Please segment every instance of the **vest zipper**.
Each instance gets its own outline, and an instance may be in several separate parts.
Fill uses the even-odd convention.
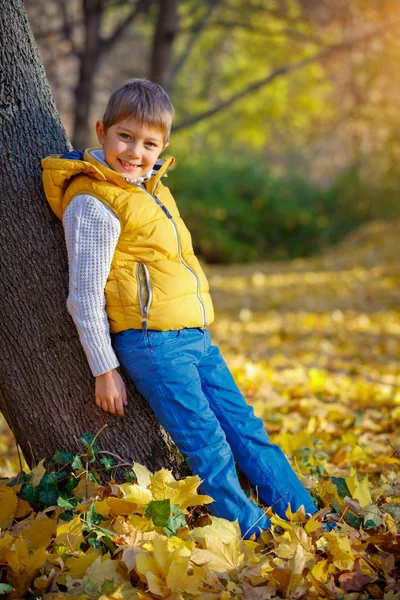
[[[176,224],[171,214],[167,208],[160,200],[156,195],[152,195],[151,193],[147,191],[145,187],[139,184],[132,184],[137,186],[153,199],[166,215],[173,228],[177,242],[179,258],[181,262],[189,271],[193,276],[195,280],[196,286],[196,294],[199,301],[202,313],[203,319],[203,324],[204,328],[207,325],[205,308],[202,300],[200,296],[199,288],[200,286],[198,278],[196,274],[193,269],[189,266],[183,258],[181,251],[181,248],[179,236]]]
[[[147,266],[143,263],[138,263],[136,269],[136,274],[138,282],[138,290],[139,302],[142,320],[142,329],[144,333],[147,329],[147,324],[149,313],[150,306],[152,301],[152,290],[150,277]],[[142,281],[140,275],[141,268],[143,270],[145,277],[148,295],[147,301],[144,306],[143,299],[143,292]]]

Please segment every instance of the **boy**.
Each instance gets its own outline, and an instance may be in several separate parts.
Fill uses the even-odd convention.
[[[187,460],[193,472],[202,478],[201,491],[215,499],[211,507],[213,514],[232,520],[238,519],[242,533],[246,538],[271,524],[259,507],[249,501],[239,485],[234,460],[256,488],[262,500],[283,517],[289,501],[293,510],[304,504],[307,513],[315,513],[315,507],[280,448],[270,443],[262,422],[245,402],[216,346],[212,345],[207,327],[213,320],[213,310],[207,280],[193,252],[190,234],[184,224],[169,190],[160,181],[174,160],[158,161],[158,157],[168,145],[174,110],[166,92],[155,83],[140,78],[124,83],[111,95],[103,119],[96,124],[97,137],[103,148],[49,157],[43,160],[45,193],[53,210],[63,220],[68,252],[70,280],[68,308],[74,320],[96,382],[96,405],[113,414],[122,415],[127,402],[125,386],[116,368],[121,363]]]

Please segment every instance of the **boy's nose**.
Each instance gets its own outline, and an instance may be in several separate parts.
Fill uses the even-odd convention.
[[[139,155],[139,148],[138,144],[130,144],[128,148],[127,154],[132,158],[138,157]]]

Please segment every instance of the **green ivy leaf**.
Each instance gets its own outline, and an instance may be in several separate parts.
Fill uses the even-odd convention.
[[[144,516],[152,519],[154,525],[167,528],[171,514],[171,510],[170,499],[163,500],[151,501],[146,505],[144,512]]]
[[[37,487],[35,488],[29,485],[25,486],[24,486],[19,494],[19,497],[24,500],[25,500],[30,503],[28,504],[34,505],[38,503],[39,501],[39,490]]]
[[[163,527],[163,529],[167,536],[176,535],[179,528],[186,526],[186,520],[183,512],[182,512],[177,504],[173,504],[171,507],[171,513],[168,522],[167,526]]]
[[[13,487],[16,485],[23,484],[29,479],[29,475],[23,471],[20,471],[11,481],[7,483],[8,488],[9,487]]]
[[[80,439],[85,447],[86,447],[90,446],[95,438],[95,434],[93,433],[84,432]]]
[[[96,514],[95,509],[95,503],[92,503],[86,515],[86,523],[88,528],[90,529],[92,528],[92,524],[93,518]]]
[[[94,483],[98,483],[99,484],[101,483],[92,472],[89,472],[88,475],[88,479]]]
[[[60,451],[57,450],[54,454],[53,458],[45,464],[47,464],[64,465],[72,462],[72,461],[74,457],[73,453],[64,452]]]
[[[347,513],[346,515],[346,519],[349,524],[355,529],[359,529],[361,524],[361,519],[350,513]]]
[[[52,472],[54,473],[45,474],[42,478],[38,487],[41,489],[46,490],[50,488],[56,488],[58,485],[59,477],[60,479],[59,474]],[[61,474],[62,478],[63,474]]]
[[[11,585],[2,583],[0,585],[0,593],[1,595],[12,592],[14,589]]]
[[[48,487],[48,488],[40,490],[39,493],[39,499],[44,505],[48,507],[50,506],[57,505],[59,494],[57,489]]]
[[[57,502],[58,506],[64,510],[73,510],[76,508],[77,504],[77,500],[74,498],[68,498],[64,496],[59,496],[57,500]]]
[[[116,545],[108,535],[104,535],[104,536],[101,541],[106,547],[109,551],[111,555],[113,555],[115,551],[116,553],[117,547]],[[114,534],[115,534],[115,532],[111,532]],[[101,530],[104,531],[106,530]]]
[[[132,483],[136,483],[137,481],[137,479],[135,473],[134,474],[133,470],[125,470],[123,474],[125,482]]]
[[[83,470],[84,468],[80,457],[79,454],[76,454],[73,458],[71,465],[74,470]]]
[[[106,457],[103,457],[99,459],[99,461],[104,467],[106,472],[110,471],[112,467],[115,463],[115,461],[111,456],[110,458]]]
[[[335,485],[337,489],[338,493],[338,495],[342,498],[347,497],[345,496],[351,497],[351,494],[348,487],[345,479],[343,478],[336,477],[332,477],[332,481]]]
[[[89,535],[86,539],[87,543],[91,546],[95,548],[100,548],[101,546],[101,539],[98,535],[97,532],[94,531],[89,534]]]
[[[72,512],[64,512],[59,515],[59,520],[66,522],[67,522],[71,521],[74,517],[74,516]]]
[[[70,476],[64,485],[63,483],[63,490],[67,495],[72,493],[72,492],[79,484],[80,478],[78,477],[71,476],[71,478]]]
[[[364,529],[373,528],[377,528],[377,526],[375,522],[373,520],[369,519],[364,524]]]
[[[114,582],[114,580],[108,580],[108,579],[104,581],[101,587],[101,593],[104,594],[109,594],[113,593],[116,587],[116,585]]]

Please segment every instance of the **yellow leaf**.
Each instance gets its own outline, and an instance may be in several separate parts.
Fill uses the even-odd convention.
[[[119,486],[124,495],[124,499],[130,502],[132,502],[142,507],[146,506],[152,499],[152,495],[151,491],[139,485],[126,483]]]
[[[339,534],[333,533],[325,534],[325,537],[328,542],[329,550],[333,557],[333,565],[342,570],[352,570],[355,562],[355,557],[351,548],[350,542],[347,536],[339,536]]]
[[[24,540],[20,537],[16,538],[12,547],[6,553],[6,560],[11,568],[16,573],[24,572],[24,576],[28,579],[33,575],[33,573],[43,565],[46,559],[46,552],[45,548],[40,548],[29,555],[27,546]]]
[[[178,481],[174,481],[169,484],[170,493],[169,497],[172,504],[178,504],[182,510],[186,509],[188,506],[192,506],[210,503],[214,501],[210,496],[197,494],[197,489],[201,482],[200,478],[197,476],[190,476]]]
[[[135,512],[137,506],[136,504],[123,499],[117,498],[111,496],[107,498],[107,504],[109,505],[110,513],[114,515],[118,515],[127,516]]]
[[[164,583],[162,579],[150,571],[146,572],[146,577],[149,590],[151,592],[162,598],[165,598],[170,595],[167,587]]]
[[[202,576],[189,575],[187,572],[189,564],[189,557],[183,558],[185,557],[175,560],[171,563],[166,580],[166,586],[172,591],[185,592],[189,594],[196,594],[202,582]]]
[[[45,514],[40,514],[33,520],[29,520],[29,527],[22,531],[22,537],[27,543],[29,550],[35,550],[42,546],[46,548],[49,544],[53,535],[56,533],[56,523],[55,519],[49,519]]]
[[[146,582],[147,578],[147,573],[150,572],[160,577],[164,576],[163,575],[162,570],[160,566],[154,558],[147,552],[142,552],[136,556],[136,572],[139,574],[141,581]]]
[[[351,494],[352,498],[357,499],[362,507],[372,504],[372,500],[369,489],[368,482],[368,474],[361,480],[358,479],[356,469],[352,468],[350,474],[346,479],[346,483]]]
[[[133,470],[136,476],[137,480],[138,483],[140,487],[147,488],[150,484],[152,473],[144,466],[138,463],[134,463],[133,466]]]
[[[0,562],[4,562],[5,558],[7,552],[13,544],[15,539],[14,537],[8,534],[5,534],[4,536],[0,538]]]
[[[95,503],[95,512],[105,518],[109,516],[110,512],[110,507],[108,503],[107,504],[107,499],[103,499],[105,500],[97,501]]]
[[[89,581],[99,585],[103,584],[105,580],[113,580],[116,585],[128,580],[126,576],[122,572],[118,560],[112,560],[108,554],[97,557],[90,567],[87,570],[84,578],[84,582]]]
[[[306,523],[304,528],[307,534],[311,533],[322,527],[322,522],[317,520],[315,516],[311,516]]]
[[[199,541],[204,540],[206,536],[214,536],[227,543],[241,537],[240,529],[237,521],[231,522],[219,517],[211,517],[212,524],[201,527],[195,528],[188,533],[194,541]]]
[[[327,582],[330,575],[329,568],[329,564],[328,560],[325,559],[320,561],[317,564],[312,567],[311,571],[311,575],[320,582],[325,583]]]
[[[20,498],[18,498],[18,503],[16,511],[14,516],[17,520],[18,519],[25,517],[32,512],[32,508],[28,502]]]
[[[14,517],[18,504],[18,500],[16,486],[13,487],[9,487],[3,484],[0,484],[0,528],[3,530],[10,526],[12,524]]]
[[[84,541],[84,537],[82,532],[83,524],[79,516],[75,516],[71,521],[57,526],[55,545],[65,545],[68,552],[72,552],[76,551],[80,549],[80,544]]]
[[[143,516],[135,515],[130,515],[129,520],[134,527],[140,531],[145,532],[155,531],[158,527],[154,526],[153,521],[151,518],[147,518]]]
[[[306,520],[305,510],[304,505],[301,505],[294,513],[292,512],[290,502],[285,512],[285,514],[288,520],[292,522],[305,522]]]
[[[91,547],[85,552],[79,552],[79,556],[71,556],[67,558],[65,562],[65,566],[69,569],[68,573],[72,578],[76,579],[80,579],[84,577],[87,570],[93,563],[102,553],[101,549]]]
[[[37,487],[39,484],[42,478],[45,474],[46,470],[44,466],[45,459],[42,459],[32,470],[30,474],[29,480],[29,484],[33,487]]]
[[[175,481],[174,477],[170,471],[166,469],[161,469],[154,474],[150,478],[150,489],[154,500],[162,500],[170,498],[171,492],[169,484]]]
[[[195,548],[191,559],[194,564],[201,566],[205,566],[217,572],[225,573],[239,567],[243,562],[244,554],[240,552],[240,538],[230,541],[226,543],[221,539],[214,536],[209,536],[205,535],[205,549]]]
[[[46,551],[44,547],[41,547],[27,557],[24,562],[25,572],[24,574],[27,575],[32,576],[36,570],[40,569],[44,564],[46,560]]]

